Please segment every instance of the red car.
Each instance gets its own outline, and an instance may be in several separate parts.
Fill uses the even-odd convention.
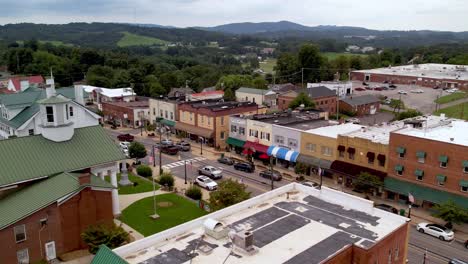
[[[363,91],[367,90],[363,88],[358,87],[360,88],[356,88],[353,90],[358,91]]]
[[[127,133],[128,134],[122,134],[117,136],[118,140],[120,141],[133,142],[134,140],[134,136],[131,135]]]

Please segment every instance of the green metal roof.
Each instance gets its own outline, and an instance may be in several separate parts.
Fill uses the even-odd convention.
[[[438,182],[445,182],[447,178],[445,175],[439,174],[436,176]]]
[[[386,189],[396,193],[407,195],[410,193],[414,196],[416,200],[425,200],[433,203],[440,204],[450,200],[467,209],[468,209],[468,198],[463,196],[450,193],[430,188],[404,181],[391,177],[385,177],[384,182],[385,189]]]
[[[418,151],[417,153],[416,151],[416,156],[419,158],[425,158],[426,157],[426,153],[423,151]]]
[[[67,103],[71,101],[71,99],[61,96],[51,96],[51,97],[43,99],[37,101],[38,104],[56,104]]]
[[[235,138],[229,137],[228,138],[226,142],[227,144],[232,145],[238,147],[243,147],[245,143],[246,142]]]
[[[99,249],[92,261],[91,264],[127,264],[129,263],[116,254],[110,249],[105,245],[103,244],[104,245],[100,245]]]
[[[468,187],[468,180],[460,180],[459,185],[462,187]]]
[[[403,171],[404,167],[403,165],[396,165],[395,167],[395,171]]]
[[[424,171],[419,169],[416,169],[415,171],[415,175],[418,176],[423,176],[424,175]]]
[[[398,152],[396,153],[405,153],[406,149],[403,147],[397,147],[396,151]]]
[[[8,185],[23,181],[26,181],[67,171],[72,171],[101,164],[123,160],[125,159],[124,154],[113,140],[109,137],[101,126],[92,126],[88,127],[75,129],[74,136],[70,140],[63,142],[54,142],[46,139],[40,135],[31,136],[9,139],[0,141],[0,159],[3,163],[0,167],[0,186]]]
[[[236,92],[248,93],[250,94],[265,95],[270,90],[258,89],[245,87],[241,87],[237,89]]]
[[[0,229],[4,228],[32,214],[33,213],[54,203],[61,198],[90,186],[104,188],[114,188],[111,184],[102,180],[98,177],[91,175],[91,183],[86,185],[80,185],[78,178],[79,174],[71,173],[61,173],[31,185],[11,194],[0,200]]]
[[[168,126],[173,127],[175,126],[176,122],[174,121],[169,120],[165,119],[161,119],[163,120],[160,120],[160,124],[161,123]]]
[[[442,162],[446,163],[447,161],[448,163],[448,157],[445,155],[440,155],[439,157],[439,161]]]

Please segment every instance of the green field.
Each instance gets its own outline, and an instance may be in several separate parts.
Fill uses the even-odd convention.
[[[451,94],[443,96],[435,100],[435,102],[439,104],[443,104],[458,100],[468,97],[468,94],[464,92],[456,92]]]
[[[276,67],[276,59],[271,58],[264,61],[265,62],[260,62],[260,69],[261,69],[266,73],[273,73],[273,69],[275,65]]]
[[[169,42],[167,41],[156,38],[150,37],[134,34],[127,32],[123,32],[124,36],[116,43],[119,47],[140,46],[151,46],[156,45],[160,46],[169,44]]]
[[[441,113],[445,113],[447,117],[457,118],[461,119],[468,120],[468,103],[462,103],[464,104],[460,104],[453,106],[441,109],[435,112],[436,115],[440,115]]]
[[[156,210],[160,218],[156,220],[151,219],[150,216],[154,213],[153,204],[153,197],[148,197],[137,201],[123,210],[120,219],[123,222],[136,230],[144,236],[148,236],[165,230],[202,216],[207,213],[201,209],[196,204],[176,194],[162,194],[156,196]]]
[[[321,54],[323,55],[329,59],[329,60],[333,60],[342,55],[347,57],[356,56],[366,57],[369,55],[363,54],[359,54],[345,53],[329,52],[325,52]]]

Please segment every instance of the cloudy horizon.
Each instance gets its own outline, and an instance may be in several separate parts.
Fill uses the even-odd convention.
[[[79,1],[67,0],[24,0],[20,1],[0,0],[2,8],[2,15],[0,19],[0,24],[21,23],[26,22],[52,24],[64,24],[74,22],[107,22],[153,24],[181,27],[208,26],[213,26],[231,23],[250,22],[273,22],[285,20],[308,26],[326,25],[349,26],[354,26],[380,30],[428,30],[451,31],[468,31],[468,1],[460,0],[449,0],[445,1],[431,0],[404,0],[385,1],[361,0],[359,5],[343,0],[319,0],[310,1],[289,0],[285,6],[283,0],[161,0],[157,1],[145,0],[83,0]]]

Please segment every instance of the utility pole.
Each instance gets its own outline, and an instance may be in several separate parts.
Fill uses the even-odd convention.
[[[273,177],[274,179],[273,174],[272,161],[273,157],[271,156],[270,155],[269,164],[270,175],[271,183],[271,190],[275,189],[274,188],[274,182]]]
[[[159,131],[160,136],[159,147],[159,176],[161,176],[163,172],[162,167],[162,150],[161,152],[162,146],[161,144],[162,140],[162,135],[163,131],[162,129],[162,125],[160,122],[160,127]]]
[[[200,137],[200,155],[203,155],[202,149],[203,143],[203,137]]]
[[[302,81],[301,82],[301,88],[304,89],[304,68],[301,68]]]

